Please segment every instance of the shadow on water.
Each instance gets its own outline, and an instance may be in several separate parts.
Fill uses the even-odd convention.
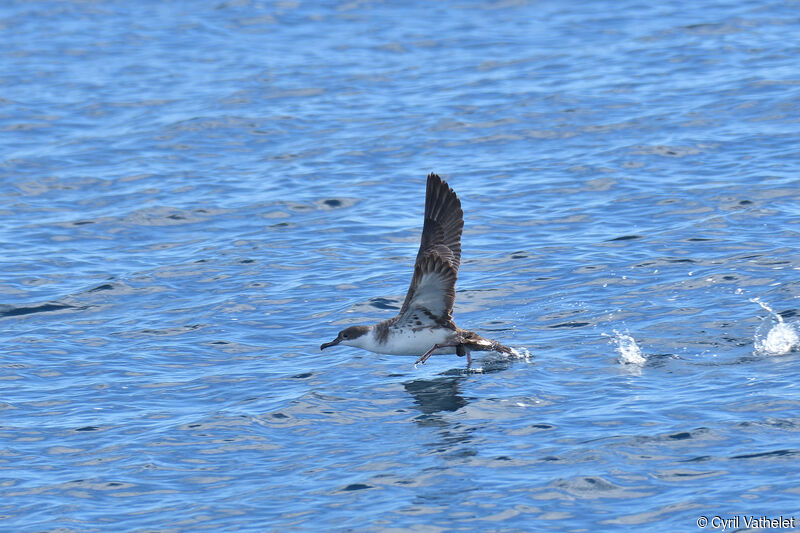
[[[470,456],[476,453],[470,443],[472,439],[470,429],[444,415],[449,412],[455,412],[466,406],[469,402],[462,392],[462,387],[467,379],[467,373],[460,375],[439,377],[432,379],[423,379],[415,380],[404,383],[404,387],[413,398],[415,406],[423,413],[413,419],[419,426],[435,430],[436,437],[427,448],[429,452],[438,455],[444,454],[448,456]]]
[[[449,376],[432,379],[422,379],[410,381],[403,384],[407,392],[413,397],[415,406],[425,415],[432,415],[444,411],[454,412],[467,405],[468,401],[461,394],[461,384],[466,376],[460,375],[458,376]]]
[[[486,374],[504,371],[511,366],[512,361],[504,356],[496,359],[489,357],[480,362],[480,367],[471,369],[461,368],[448,370],[438,377],[431,379],[420,379],[408,381],[402,384],[407,392],[413,397],[415,406],[421,411],[423,416],[432,415],[442,412],[454,412],[466,406],[469,402],[462,394],[461,385],[477,375]]]
[[[464,395],[463,388],[469,385],[471,381],[483,374],[503,371],[513,364],[508,358],[499,359],[487,358],[481,362],[481,367],[470,369],[463,368],[452,369],[433,379],[417,379],[403,383],[405,390],[412,396],[414,405],[421,413],[413,419],[419,426],[435,429],[437,437],[429,449],[431,453],[454,459],[477,455],[477,450],[470,444],[475,428],[461,421],[459,415],[447,416],[447,413],[455,413],[468,405],[471,401],[469,397]]]

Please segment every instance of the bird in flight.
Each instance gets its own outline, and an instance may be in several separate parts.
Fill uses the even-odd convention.
[[[453,321],[452,314],[455,296],[455,285],[461,257],[461,237],[463,225],[463,214],[457,194],[437,175],[432,173],[427,176],[427,184],[424,221],[419,251],[416,258],[412,280],[401,309],[397,316],[370,326],[358,325],[345,328],[330,342],[321,345],[321,350],[340,344],[357,347],[377,353],[400,355],[420,355],[415,364],[424,363],[434,354],[455,354],[467,357],[467,366],[471,364],[470,351],[492,351],[511,355],[512,350],[498,342],[484,338],[476,333],[459,328]]]

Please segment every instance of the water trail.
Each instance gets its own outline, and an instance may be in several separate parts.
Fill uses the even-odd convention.
[[[757,297],[748,299],[751,302],[756,303],[769,313],[775,318],[776,318],[779,323],[784,323],[782,316],[775,312],[770,306],[763,302]]]
[[[763,302],[758,298],[751,298],[750,301],[759,305],[770,314],[770,318],[763,320],[761,324],[757,329],[754,336],[754,347],[757,355],[783,355],[788,353],[795,349],[800,348],[800,321],[789,323],[785,322],[782,316],[774,311],[770,306]]]
[[[620,355],[619,362],[623,364],[644,365],[646,362],[646,358],[633,337],[628,333],[623,333],[613,330],[614,336],[610,339],[616,346],[616,350]]]

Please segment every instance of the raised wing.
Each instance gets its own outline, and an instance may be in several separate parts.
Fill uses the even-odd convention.
[[[463,224],[463,214],[459,200],[455,192],[438,175],[431,173],[427,178],[425,214],[420,246],[416,259],[412,280],[399,316],[401,321],[411,316],[411,311],[424,310],[431,314],[428,318],[451,320],[455,293],[455,286],[461,255],[461,247],[460,243]]]

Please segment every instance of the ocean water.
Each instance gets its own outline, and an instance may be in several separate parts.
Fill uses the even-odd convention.
[[[268,2],[264,1],[144,2],[11,1],[0,4],[0,243],[0,528],[4,531],[494,531],[722,531],[722,520],[745,517],[800,517],[800,45],[800,4],[780,1],[672,3],[610,2]],[[346,347],[318,350],[346,325],[377,321],[395,315],[407,288],[422,222],[425,175],[434,170],[450,182],[464,207],[463,259],[454,314],[458,324],[516,348],[519,357],[477,353],[471,369],[457,356],[436,356],[415,369],[412,357],[377,355]]]

